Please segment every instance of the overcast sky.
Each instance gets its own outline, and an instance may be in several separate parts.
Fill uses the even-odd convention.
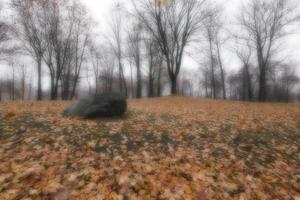
[[[107,32],[107,25],[109,22],[111,16],[110,14],[113,6],[118,0],[81,0],[87,6],[90,11],[93,18],[98,22],[99,26],[99,31],[103,33]],[[300,74],[300,32],[291,36],[287,39],[285,52],[282,54],[288,55],[288,59],[292,61],[297,64],[296,68],[298,69],[298,73]],[[243,2],[245,2],[248,0],[214,0],[219,4],[223,5],[225,9],[225,15],[226,17],[225,22],[229,24],[233,22],[233,17],[237,15],[237,12],[241,6]],[[240,65],[238,59],[231,53],[229,49],[225,47],[224,59],[226,66],[228,70],[236,70]],[[188,68],[196,69],[199,65],[191,59],[186,57],[184,62],[183,67]],[[119,0],[126,5],[126,3],[130,4],[132,0]]]
[[[98,25],[97,31],[100,35],[104,34],[108,34],[108,24],[111,19],[111,14],[113,6],[116,4],[117,0],[81,0],[82,3],[86,5],[88,9],[90,14],[94,20]],[[296,34],[292,35],[286,40],[285,49],[282,54],[285,56],[296,65],[297,72],[300,76],[300,31]],[[228,24],[232,23],[234,16],[236,16],[238,11],[241,6],[242,2],[246,1],[248,0],[215,0],[217,3],[222,4],[225,10],[225,15],[226,17],[224,21]],[[231,52],[228,47],[225,46],[223,53],[223,57],[225,66],[228,72],[237,70],[241,65],[238,59]],[[195,71],[200,67],[192,58],[185,56],[183,64],[183,68]],[[0,73],[7,74],[7,67],[0,63]],[[120,0],[125,6],[127,3],[129,7],[132,0]],[[8,0],[1,0],[6,1]]]

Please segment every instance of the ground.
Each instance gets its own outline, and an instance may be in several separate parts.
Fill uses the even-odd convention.
[[[300,104],[265,104],[207,100],[203,99],[178,97],[167,97],[159,99],[129,100],[129,112],[121,118],[94,120],[85,120],[73,118],[64,118],[61,114],[65,106],[72,102],[54,102],[0,103],[0,199],[92,199],[115,200],[138,199],[142,200],[153,199],[193,199],[197,200],[214,199],[224,200],[229,199],[249,200],[262,199],[275,199],[300,200]]]

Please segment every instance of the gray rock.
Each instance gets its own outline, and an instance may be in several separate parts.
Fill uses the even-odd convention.
[[[79,102],[70,106],[65,109],[63,115],[66,116],[77,116],[85,118],[94,118],[109,117],[113,117],[122,116],[127,110],[127,103],[125,98],[118,94],[114,93],[105,93],[101,94],[98,94],[93,97],[80,100]]]

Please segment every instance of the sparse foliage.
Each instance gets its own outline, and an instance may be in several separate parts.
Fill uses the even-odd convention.
[[[266,101],[268,96],[268,88],[267,84],[268,80],[268,74],[272,67],[272,63],[276,59],[275,57],[278,52],[280,41],[286,37],[291,31],[290,27],[295,23],[300,21],[300,18],[298,10],[298,3],[290,0],[268,0],[264,1],[256,0],[250,0],[243,8],[239,17],[238,20],[242,29],[241,33],[238,37],[242,40],[247,40],[256,53],[257,60],[256,61],[259,71],[259,76],[258,80],[259,84],[258,93],[258,101]]]
[[[171,94],[177,94],[177,80],[180,71],[185,50],[193,38],[199,31],[202,27],[204,19],[208,16],[205,11],[206,5],[205,0],[173,0],[164,2],[158,1],[153,2],[149,0],[145,1],[141,0],[133,0],[133,1],[137,15],[140,20],[157,41],[166,63],[171,85]]]

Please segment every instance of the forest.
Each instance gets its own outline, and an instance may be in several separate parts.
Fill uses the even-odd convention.
[[[299,35],[299,2],[291,0],[255,0],[241,1],[236,15],[230,17],[224,10],[225,5],[209,0],[131,0],[126,3],[113,1],[109,18],[105,19],[106,28],[97,28],[97,21],[93,18],[84,2],[67,0],[10,0],[1,2],[0,35],[0,58],[1,64],[0,89],[0,100],[70,100],[92,95],[102,92],[117,92],[128,98],[157,97],[169,95],[198,96],[216,99],[229,99],[247,101],[260,101],[287,102],[300,100],[299,73],[299,64],[285,52],[298,51],[297,46],[287,50],[285,44],[290,37]],[[228,51],[238,62],[238,68],[231,69],[232,63],[228,62]]]

